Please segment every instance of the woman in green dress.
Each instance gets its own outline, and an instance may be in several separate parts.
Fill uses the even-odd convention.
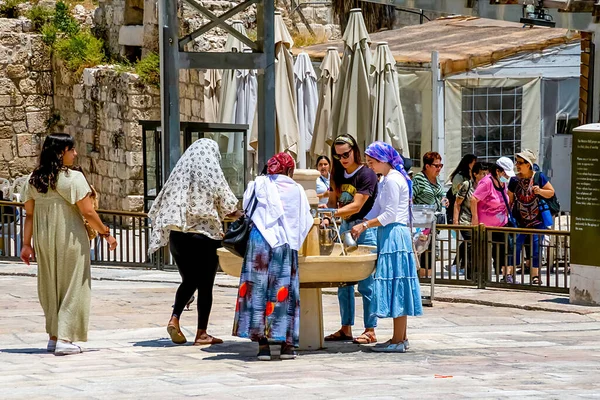
[[[76,354],[82,352],[81,348],[72,342],[77,341],[87,341],[91,286],[90,281],[90,243],[84,223],[84,219],[107,240],[109,249],[114,250],[117,245],[115,238],[109,234],[109,228],[103,224],[94,209],[90,186],[82,173],[68,168],[73,165],[77,153],[74,147],[74,140],[70,135],[59,133],[47,136],[44,142],[39,162],[23,189],[22,198],[25,205],[26,216],[21,258],[27,265],[35,257],[38,263],[38,295],[46,320],[46,330],[49,336],[47,350],[58,355]],[[34,240],[35,252],[32,246],[32,236]]]

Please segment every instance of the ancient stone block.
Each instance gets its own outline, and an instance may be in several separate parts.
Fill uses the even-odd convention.
[[[39,155],[41,148],[41,144],[38,136],[29,134],[17,134],[17,152],[20,157],[35,157]]]
[[[75,99],[83,99],[85,94],[83,85],[79,84],[75,84],[77,85],[73,85],[72,97]]]
[[[6,68],[6,76],[11,79],[19,79],[26,78],[29,74],[26,68],[22,65],[8,65]]]
[[[141,152],[137,152],[130,151],[126,152],[126,162],[127,166],[131,167],[136,166],[143,165],[143,153]]]
[[[37,157],[17,157],[9,162],[9,167],[11,172],[13,176],[26,175],[30,174],[37,165],[38,159]]]
[[[148,95],[130,95],[129,98],[129,106],[136,108],[144,109],[148,108],[152,106],[152,97]]]
[[[128,195],[122,202],[122,209],[126,211],[136,212],[141,211],[143,211],[144,200],[143,196],[139,195]]]
[[[10,31],[0,31],[0,44],[5,46],[14,48],[20,45],[22,40],[20,35],[15,34]]]
[[[35,38],[32,38],[31,51],[31,57],[28,61],[30,66],[33,71],[48,71],[52,69],[51,67],[52,63],[51,64],[50,50],[39,40],[35,40]]]
[[[94,86],[96,83],[95,73],[97,72],[97,69],[91,68],[85,68],[83,72],[83,84],[87,86]]]
[[[5,119],[11,121],[20,121],[25,120],[25,108],[23,107],[8,107],[4,109]]]
[[[22,79],[19,84],[19,89],[22,94],[35,94],[37,93],[36,86],[36,81],[31,79]]]
[[[74,103],[74,107],[75,111],[79,113],[83,113],[84,111],[84,101],[81,99],[75,99]]]
[[[18,89],[17,88],[11,79],[7,78],[0,78],[0,95],[10,95],[14,96],[18,93]]]
[[[0,139],[12,139],[14,132],[13,127],[9,125],[7,126],[0,126]]]
[[[30,112],[26,114],[27,127],[30,133],[45,133],[47,128],[46,129],[46,124],[49,117],[49,111],[40,111],[38,112]]]
[[[37,86],[37,90],[39,94],[52,95],[53,93],[52,75],[51,72],[41,72],[38,81]]]
[[[12,125],[13,129],[16,134],[25,133],[28,131],[26,122],[24,121],[14,121]]]
[[[13,140],[11,139],[0,139],[0,160],[7,161],[11,161],[14,157]]]
[[[35,95],[30,95],[25,98],[25,106],[39,109],[44,107],[47,106],[46,101],[47,103],[47,99],[46,96],[34,94]],[[34,111],[36,110],[30,109],[30,111]]]

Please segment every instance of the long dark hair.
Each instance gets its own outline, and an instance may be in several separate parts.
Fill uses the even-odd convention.
[[[324,161],[325,159],[331,168],[331,160],[325,155],[320,155],[316,160],[315,167],[318,167],[320,161],[324,159]]]
[[[473,167],[471,171],[471,178],[474,182],[476,180],[476,176],[479,172],[484,171],[488,171],[488,169],[489,169],[487,164],[480,162],[476,162]]]
[[[471,176],[469,166],[474,160],[477,160],[477,156],[473,154],[467,154],[463,156],[460,162],[453,172],[450,175],[450,181],[452,181],[457,174],[461,174],[464,178],[468,178]]]
[[[331,146],[331,152],[333,160],[332,159],[330,174],[330,184],[333,191],[335,191],[339,196],[342,182],[344,178],[344,168],[340,161],[336,159],[335,154],[336,156],[335,146],[346,144],[350,145],[352,149],[355,163],[363,165],[360,149],[354,137],[348,134],[342,134],[336,138]]]
[[[49,188],[55,190],[60,171],[64,171],[68,169],[63,165],[63,155],[65,151],[71,150],[74,146],[74,140],[72,136],[64,133],[55,133],[46,137],[41,152],[39,165],[34,170],[29,181],[29,183],[35,187],[38,192],[43,193],[47,193]]]

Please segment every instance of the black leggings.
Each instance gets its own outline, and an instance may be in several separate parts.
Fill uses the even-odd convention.
[[[182,281],[176,293],[173,315],[179,318],[185,306],[197,288],[198,294],[197,308],[198,312],[198,329],[206,330],[213,300],[212,292],[218,265],[217,249],[222,246],[220,241],[211,239],[201,234],[172,231],[170,235],[170,251],[177,265]]]

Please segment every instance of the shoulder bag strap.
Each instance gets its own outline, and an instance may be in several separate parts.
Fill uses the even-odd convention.
[[[247,209],[243,212],[249,217],[251,217],[253,214],[256,208],[258,202],[256,198],[255,187],[256,186],[254,186],[252,195],[248,204],[249,208],[251,204],[252,204],[251,208],[249,214]]]

